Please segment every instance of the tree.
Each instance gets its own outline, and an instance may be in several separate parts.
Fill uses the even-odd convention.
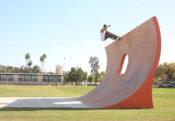
[[[79,82],[85,81],[87,78],[87,73],[82,70],[81,68],[77,68],[76,73],[78,83]]]
[[[25,56],[26,61],[26,65],[28,65],[28,62],[30,58],[30,54],[28,52]]]
[[[169,79],[175,79],[173,75],[175,71],[175,63],[169,63],[168,65],[168,69],[166,74],[167,74]]]
[[[164,82],[165,82],[168,77],[168,75],[164,73],[161,75],[161,81]]]
[[[30,68],[25,67],[23,70],[23,73],[32,73],[32,69]]]
[[[18,67],[13,67],[13,73],[22,73],[22,69]]]
[[[47,57],[46,53],[45,55],[44,53],[40,58],[41,66],[41,68],[44,72],[44,68],[45,60]]]
[[[64,77],[66,82],[81,82],[86,80],[87,78],[87,73],[85,72],[80,68],[78,68],[72,67],[70,71],[64,73]]]
[[[40,67],[36,65],[34,67],[33,65],[32,72],[33,73],[40,73],[41,71]]]
[[[167,81],[165,80],[167,79],[175,79],[175,63],[171,63],[167,64],[168,63],[162,63],[164,64],[160,64],[157,69],[154,78],[155,76],[155,79],[161,82]]]
[[[89,59],[89,63],[91,68],[91,74],[92,72],[95,76],[95,81],[99,80],[98,79],[98,75],[99,75],[98,71],[100,67],[99,65],[99,61],[98,57],[94,56],[93,58],[92,55]]]
[[[44,68],[45,60],[47,57],[47,55],[45,54],[43,54],[43,69],[45,72]]]
[[[32,67],[34,68],[27,68],[30,67],[31,67],[32,63],[32,62],[30,59],[27,65],[29,67],[25,67],[23,66],[19,67],[7,66],[1,66],[0,64],[0,72],[4,72],[7,73],[5,72],[12,73],[37,73],[41,72],[40,67],[36,65]]]
[[[94,82],[95,80],[95,75],[91,73],[92,74],[88,76],[88,82]]]
[[[29,68],[32,66],[32,61],[30,59],[27,64]]]
[[[10,73],[14,71],[14,68],[11,66],[7,66],[6,68],[6,72],[9,72]]]
[[[42,67],[40,67],[43,72],[43,68],[42,64],[44,60],[42,55],[40,58],[41,66]]]
[[[168,68],[167,63],[162,64],[164,65],[161,64],[159,65],[156,71],[155,76],[156,78],[161,76],[162,74],[167,73]]]
[[[161,82],[164,82],[166,78],[165,78],[167,74],[168,67],[167,63],[163,63],[165,64],[160,64],[157,69],[154,77]]]
[[[175,71],[172,75],[172,79],[175,79]]]
[[[104,76],[104,72],[103,71],[99,74],[98,81],[101,81],[102,80]]]
[[[88,77],[88,82],[94,82],[95,80],[95,76],[92,72]],[[104,74],[103,70],[100,74],[99,72],[98,79],[96,80],[101,81],[104,75]]]

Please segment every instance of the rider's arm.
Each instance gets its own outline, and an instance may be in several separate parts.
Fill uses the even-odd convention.
[[[108,25],[107,28],[108,28],[112,25]]]
[[[112,25],[108,25],[106,29],[105,30],[106,32],[110,32],[106,30]]]
[[[108,28],[112,25],[108,25],[105,30],[103,27],[103,30],[102,28],[100,32],[103,33],[104,31],[108,32],[107,29]]]

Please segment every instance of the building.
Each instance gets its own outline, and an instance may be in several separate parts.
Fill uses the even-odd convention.
[[[50,74],[34,73],[0,73],[0,84],[3,85],[62,85],[63,83],[64,76],[63,75],[55,74]]]

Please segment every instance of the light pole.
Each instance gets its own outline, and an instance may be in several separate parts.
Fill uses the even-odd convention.
[[[65,60],[66,58],[64,56],[63,63],[63,69],[62,73],[64,76],[65,64]]]
[[[4,79],[6,79],[7,83],[8,86],[8,75],[4,75]],[[7,73],[7,69],[5,65],[5,73]]]
[[[64,57],[63,61],[63,65],[62,76],[63,74],[62,83],[62,87],[64,84],[64,76],[65,64],[65,59],[67,58]]]

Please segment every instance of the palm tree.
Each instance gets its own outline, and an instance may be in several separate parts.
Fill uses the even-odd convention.
[[[43,70],[42,66],[43,60],[44,62],[43,56],[40,57],[41,67],[41,72]]]
[[[28,52],[25,56],[26,61],[26,65],[28,65],[28,62],[30,58],[30,54]]]
[[[43,71],[44,69],[45,60],[47,57],[47,55],[45,54],[42,55],[43,59]]]
[[[27,66],[28,64],[29,69],[31,67],[32,63],[31,59],[30,61],[29,59]]]
[[[44,66],[45,60],[47,57],[46,53],[45,55],[44,53],[40,58],[41,66],[41,70],[44,71]]]

